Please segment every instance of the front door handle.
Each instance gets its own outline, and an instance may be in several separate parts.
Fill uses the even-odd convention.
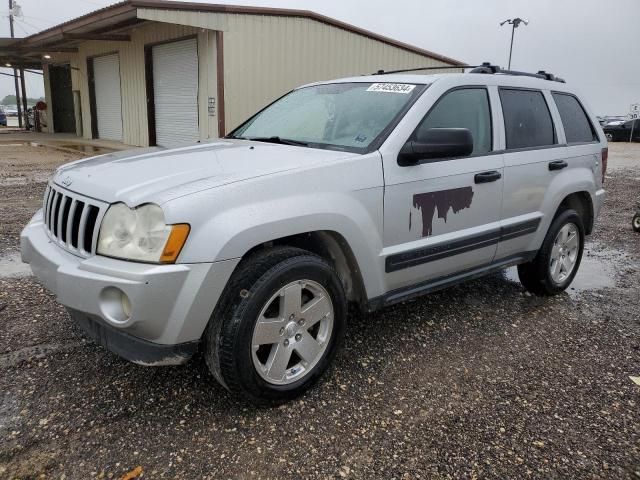
[[[548,167],[550,171],[559,170],[563,169],[567,167],[568,167],[568,163],[566,161],[562,160],[556,160],[558,161],[553,161],[548,164]]]
[[[496,181],[501,178],[501,173],[497,171],[489,171],[487,172],[479,173],[474,176],[474,180],[476,184],[483,183],[488,183]]]

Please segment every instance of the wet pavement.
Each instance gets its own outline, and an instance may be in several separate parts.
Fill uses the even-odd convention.
[[[3,141],[0,140],[0,153],[5,149],[27,146],[34,147],[54,148],[60,150],[83,154],[89,156],[99,155],[109,153],[114,151],[113,149],[105,147],[83,143],[61,143],[58,141],[53,140],[45,143],[33,141],[24,141],[20,142],[15,140]]]
[[[345,343],[332,369],[319,384],[300,399],[275,409],[258,409],[231,398],[212,378],[199,357],[183,367],[147,368],[127,363],[90,341],[74,326],[63,308],[17,262],[19,231],[42,202],[43,183],[32,180],[52,169],[51,156],[41,157],[44,167],[24,166],[17,151],[5,177],[27,177],[26,185],[0,185],[0,329],[0,479],[64,478],[68,479],[119,478],[136,468],[142,479],[322,479],[583,478],[640,479],[640,240],[629,226],[640,187],[640,147],[631,168],[612,171],[607,181],[609,196],[571,291],[552,298],[538,298],[523,290],[512,270],[468,283],[370,314],[350,317]],[[37,155],[25,146],[27,159]],[[609,161],[616,163],[615,145]]]
[[[637,260],[632,259],[629,255],[621,251],[607,248],[600,245],[587,243],[578,271],[570,287],[566,292],[573,298],[578,299],[580,293],[615,287],[615,279],[618,271],[627,267],[634,268],[638,268]],[[512,267],[504,271],[505,278],[510,281],[519,284],[519,281],[516,267]]]

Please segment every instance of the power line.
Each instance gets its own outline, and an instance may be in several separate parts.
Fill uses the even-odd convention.
[[[14,19],[16,22],[19,21],[23,23],[25,25],[35,30],[36,32],[40,30],[41,28],[34,25],[29,22],[28,22],[23,19]],[[26,34],[26,32],[23,28],[23,30]],[[31,35],[29,34],[27,33],[27,35]]]
[[[30,34],[18,23],[18,19],[14,19],[14,26],[19,28],[25,35],[25,36],[29,36]]]

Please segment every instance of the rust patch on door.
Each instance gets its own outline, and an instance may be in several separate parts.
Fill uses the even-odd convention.
[[[471,186],[446,190],[416,194],[413,197],[413,207],[421,210],[423,227],[422,232],[423,237],[432,235],[432,224],[434,212],[437,207],[438,217],[447,221],[447,216],[450,208],[455,215],[461,210],[470,207],[474,193]]]

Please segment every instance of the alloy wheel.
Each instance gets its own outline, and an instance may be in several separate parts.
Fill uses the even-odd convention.
[[[254,366],[258,374],[267,382],[277,385],[287,385],[299,380],[310,372],[322,358],[331,338],[334,319],[334,309],[330,296],[323,286],[313,280],[300,280],[285,285],[269,299],[263,307],[254,328],[252,340],[252,357]]]

